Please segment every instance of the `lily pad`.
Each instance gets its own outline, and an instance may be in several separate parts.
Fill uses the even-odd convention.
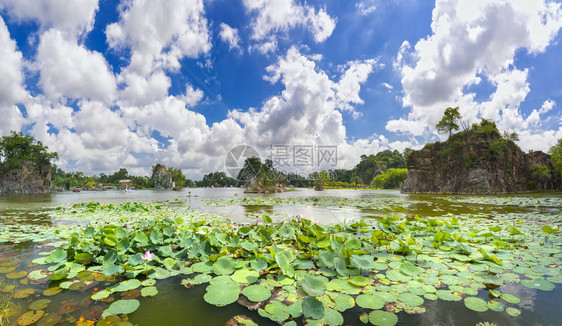
[[[19,279],[27,276],[28,274],[28,272],[26,271],[19,271],[15,272],[11,272],[5,275],[6,278],[11,279]]]
[[[480,312],[484,312],[488,310],[487,303],[486,301],[480,298],[474,297],[467,297],[464,299],[464,303],[466,307],[474,311]]]
[[[206,290],[207,291],[204,296],[204,299],[206,302],[219,307],[228,305],[237,301],[239,297],[240,293],[240,286],[236,283],[224,283],[222,284],[212,284],[207,287]]]
[[[154,296],[158,294],[158,291],[156,287],[154,286],[150,286],[141,289],[141,295],[144,297],[149,297]]]
[[[17,321],[18,325],[23,326],[25,326],[30,325],[36,322],[44,315],[44,311],[42,310],[39,310],[35,311],[29,311],[20,316]]]
[[[94,305],[89,307],[82,313],[82,317],[86,320],[92,321],[96,321],[100,319],[103,313],[103,307],[99,305]]]
[[[44,315],[43,315],[41,319],[34,325],[39,326],[52,326],[56,325],[60,323],[62,319],[62,315],[54,313],[48,313]]]
[[[343,312],[354,307],[355,305],[355,300],[352,296],[344,294],[339,294],[335,299],[335,304],[334,308],[338,311]]]
[[[248,269],[242,269],[235,271],[231,276],[232,280],[242,284],[249,284],[253,283],[257,281],[259,277],[259,273],[257,271]]]
[[[512,307],[508,307],[506,310],[506,313],[511,316],[514,317],[520,316],[521,312],[520,310]]]
[[[27,289],[22,289],[18,290],[13,293],[13,297],[19,299],[26,298],[31,295],[35,293],[35,290],[31,288],[25,288]]]
[[[49,299],[41,299],[34,301],[29,305],[29,309],[32,310],[41,310],[46,308],[51,302],[51,300]]]
[[[246,287],[242,290],[242,294],[247,297],[250,301],[257,302],[265,301],[265,300],[269,299],[271,295],[271,291],[269,290],[265,287],[261,285],[251,285]]]
[[[404,303],[409,306],[413,307],[417,307],[423,304],[424,301],[423,298],[415,294],[411,293],[400,293],[398,296],[398,300]]]
[[[132,300],[119,300],[112,303],[109,307],[102,315],[104,317],[110,315],[124,314],[128,314],[132,313],[137,310],[140,305],[139,301],[135,299],[130,299]]]
[[[504,310],[505,308],[504,304],[498,301],[493,300],[495,301],[489,301],[487,304],[487,306],[490,310],[500,312]]]
[[[357,296],[355,300],[357,305],[363,308],[370,309],[379,309],[383,308],[385,304],[385,300],[381,297],[379,295],[373,294],[362,294],[358,296]]]
[[[544,291],[550,291],[554,289],[555,288],[555,284],[548,281],[542,278],[538,278],[540,279],[535,279],[525,280],[521,281],[521,285],[522,285],[528,288],[534,289],[538,289]]]
[[[369,315],[369,322],[374,325],[377,326],[395,326],[398,321],[398,317],[393,313],[385,311],[379,310],[373,310]]]
[[[458,301],[462,300],[462,298],[459,294],[446,290],[437,290],[437,292],[436,293],[439,298],[439,299],[447,301]]]
[[[321,276],[317,276],[307,275],[301,282],[302,289],[308,294],[312,296],[320,296],[324,294],[326,289],[326,285],[329,280],[325,277]]]
[[[506,293],[502,293],[500,298],[505,301],[512,304],[516,304],[520,303],[520,298],[512,294]]]
[[[303,300],[302,306],[303,314],[306,318],[315,319],[319,319],[323,317],[325,309],[323,304],[317,299],[311,296],[306,296]]]
[[[131,280],[126,280],[108,289],[109,291],[114,292],[123,292],[138,288],[140,285],[141,287],[141,283],[139,280],[135,279],[129,279]]]
[[[223,257],[218,258],[216,262],[212,265],[213,272],[218,275],[228,275],[232,274],[235,270],[236,266],[236,261],[231,257],[227,256],[223,256]]]
[[[57,309],[57,313],[62,315],[71,313],[75,311],[80,309],[80,307],[79,303],[73,300],[68,300],[61,302],[61,304]]]

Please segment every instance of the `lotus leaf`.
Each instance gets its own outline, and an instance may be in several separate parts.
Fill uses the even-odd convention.
[[[218,258],[216,262],[212,265],[213,272],[218,275],[228,275],[232,274],[235,270],[236,266],[236,261],[231,257],[227,256],[223,256],[223,257]]]
[[[507,309],[506,307],[506,313],[511,316],[514,317],[516,317],[520,315],[521,313],[522,312],[518,309],[512,307],[508,307]]]
[[[64,249],[60,248],[57,248],[49,254],[45,261],[48,263],[57,264],[63,262],[67,257],[67,253]]]
[[[242,290],[242,294],[246,296],[249,300],[255,302],[259,302],[264,301],[270,298],[272,292],[265,287],[261,285],[251,285],[246,287]]]
[[[20,316],[17,321],[18,325],[23,326],[25,326],[30,325],[36,322],[44,315],[44,311],[42,310],[39,310],[35,311],[29,311]]]
[[[11,272],[6,274],[5,277],[8,279],[19,279],[27,276],[28,274],[28,272],[26,271],[20,271],[16,272]]]
[[[16,291],[13,293],[13,297],[18,299],[25,298],[35,293],[35,290],[31,288],[24,288],[26,289],[21,289]]]
[[[36,326],[52,326],[56,325],[60,323],[62,319],[62,315],[54,313],[48,313],[44,315],[43,315],[41,319],[36,323]]]
[[[360,294],[362,295],[357,296],[355,300],[357,305],[363,308],[372,309],[380,309],[384,307],[385,301],[382,297],[376,294]]]
[[[96,300],[101,300],[106,298],[113,293],[107,290],[103,290],[96,293],[91,296],[92,299],[98,301]]]
[[[16,271],[16,268],[11,266],[0,266],[0,274],[5,274],[10,273]]]
[[[316,276],[308,275],[301,281],[301,285],[304,291],[311,296],[320,296],[325,293],[327,283],[328,279],[322,276]]]
[[[394,314],[390,312],[378,310],[373,310],[369,315],[369,322],[374,325],[379,326],[391,326],[395,325],[398,321],[398,317]]]
[[[221,306],[225,306],[234,302],[239,298],[240,292],[240,286],[236,283],[232,282],[232,283],[213,284],[209,285],[206,289],[207,292],[204,296],[204,300],[208,303],[221,307]]]
[[[68,300],[61,302],[61,304],[57,309],[57,313],[60,314],[69,314],[75,311],[80,309],[80,307],[79,303],[73,300]]]
[[[369,255],[355,255],[351,256],[350,261],[351,265],[359,269],[364,270],[371,270],[375,267],[374,264],[374,257]]]
[[[398,300],[404,303],[409,306],[414,307],[416,307],[422,305],[424,301],[423,298],[415,294],[411,293],[400,293],[398,296]],[[375,309],[379,309],[381,308],[377,308]]]
[[[522,285],[528,288],[537,289],[544,291],[550,291],[554,289],[555,288],[555,284],[548,281],[542,278],[537,279],[525,280],[521,281],[521,285]]]
[[[503,303],[493,300],[495,301],[489,301],[487,304],[487,306],[490,310],[499,312],[503,311],[505,307]]]
[[[82,313],[82,317],[86,320],[92,321],[96,321],[100,319],[102,315],[104,310],[102,306],[98,305],[94,305],[94,306],[89,307]]]
[[[275,255],[275,260],[277,263],[280,269],[282,270],[283,274],[289,277],[293,277],[294,275],[294,269],[292,265],[290,264],[292,263],[294,259],[294,255],[291,253],[287,251],[283,251],[278,253]]]
[[[232,280],[242,284],[249,284],[253,283],[257,281],[259,277],[259,273],[253,270],[245,269],[241,269],[234,272],[231,276]]]
[[[157,288],[153,286],[149,286],[141,289],[141,295],[144,297],[149,297],[154,296],[158,294],[158,292]]]
[[[355,300],[352,296],[344,294],[339,294],[335,299],[335,304],[334,309],[335,309],[340,312],[343,312],[354,307],[355,305]]]
[[[461,296],[457,294],[447,290],[437,290],[437,292],[436,293],[440,300],[441,299],[447,301],[459,301],[463,298]]]
[[[40,310],[44,309],[50,304],[51,300],[49,299],[41,299],[34,301],[29,305],[29,309],[32,310]]]
[[[424,298],[428,300],[437,300],[438,298],[438,296],[436,294],[432,293],[426,293],[425,295],[424,293]]]
[[[132,313],[137,310],[140,305],[139,301],[135,299],[132,299],[128,300],[119,300],[114,302],[109,306],[107,310],[105,310],[102,316],[105,317],[109,315],[125,314],[129,314]]]
[[[479,312],[484,312],[488,310],[487,303],[485,300],[475,297],[465,297],[464,302],[465,306],[470,309]]]
[[[311,296],[308,296],[303,299],[302,308],[303,314],[306,318],[315,319],[319,319],[323,317],[324,315],[325,309],[323,304],[317,299]]]
[[[365,277],[361,275],[357,275],[349,279],[349,282],[354,285],[362,287],[364,287],[373,282],[374,281],[370,278]]]
[[[520,303],[520,299],[516,296],[512,294],[506,293],[502,293],[501,295],[501,299],[507,302],[512,304],[516,304]]]
[[[228,320],[225,324],[225,326],[257,326],[259,325],[252,321],[252,319],[244,315],[237,315]]]
[[[140,285],[141,287],[141,283],[139,280],[135,279],[129,279],[131,280],[126,280],[116,285],[109,288],[108,289],[109,291],[114,292],[123,292],[138,288]]]

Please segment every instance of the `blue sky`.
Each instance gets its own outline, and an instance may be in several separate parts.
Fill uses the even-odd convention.
[[[497,0],[459,1],[374,0],[348,1],[253,0],[129,1],[90,0],[61,2],[52,0],[0,0],[0,114],[0,135],[19,129],[31,134],[59,153],[61,168],[89,173],[110,173],[124,166],[133,174],[146,174],[156,162],[182,168],[189,177],[197,178],[212,170],[224,170],[224,159],[229,150],[239,144],[249,144],[266,156],[270,144],[338,146],[338,168],[348,168],[356,164],[361,154],[372,154],[385,149],[421,148],[427,142],[443,139],[433,128],[447,106],[459,106],[465,123],[473,123],[485,118],[495,121],[501,130],[518,131],[523,150],[546,150],[562,137],[561,115],[562,91],[561,37],[562,13],[560,1]]]

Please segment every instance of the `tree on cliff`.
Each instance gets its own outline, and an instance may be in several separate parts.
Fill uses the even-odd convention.
[[[450,107],[445,110],[444,115],[437,125],[436,124],[437,131],[441,134],[448,132],[450,138],[454,130],[459,130],[459,126],[458,124],[461,118],[459,111],[459,107],[452,108]]]
[[[181,189],[182,188],[185,186],[186,178],[181,169],[179,168],[175,168],[171,167],[167,170],[171,173],[173,182],[175,183],[175,186]]]
[[[31,161],[41,165],[50,164],[52,160],[58,159],[58,154],[55,152],[47,152],[48,148],[42,144],[42,142],[29,135],[25,135],[21,132],[12,131],[10,135],[2,136],[0,139],[0,162],[4,164],[4,169],[7,171],[21,167],[20,166],[23,161]]]
[[[550,148],[549,153],[551,156],[551,162],[554,168],[554,173],[560,178],[562,178],[562,137],[560,140],[559,138],[557,144]]]

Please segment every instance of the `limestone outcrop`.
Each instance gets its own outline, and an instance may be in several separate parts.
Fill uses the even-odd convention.
[[[156,164],[152,170],[152,178],[151,178],[154,183],[154,189],[171,189],[175,187],[173,180],[172,175],[163,164]]]
[[[51,164],[41,164],[31,161],[22,161],[17,168],[6,169],[4,166],[0,167],[0,193],[46,193],[51,191],[51,180],[52,168]]]

